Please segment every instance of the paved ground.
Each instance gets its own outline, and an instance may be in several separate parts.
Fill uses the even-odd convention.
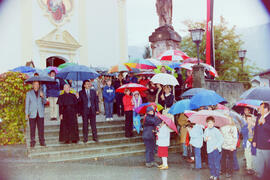
[[[1,148],[0,155],[0,180],[67,180],[83,180],[87,179],[96,180],[108,180],[106,179],[115,180],[165,180],[205,180],[209,178],[209,170],[205,169],[198,171],[192,170],[193,165],[183,161],[179,154],[170,154],[169,159],[169,170],[160,171],[156,168],[144,168],[144,156],[125,157],[114,159],[110,159],[95,161],[86,160],[77,162],[53,163],[49,163],[37,160],[30,160],[26,158],[24,145],[18,145],[16,146],[6,146]],[[235,172],[232,179],[235,180],[251,180],[252,178],[244,173],[243,168],[238,172]],[[239,161],[243,167],[243,161],[239,153]],[[157,157],[156,161],[160,161]],[[221,177],[221,179],[225,179],[225,177]]]

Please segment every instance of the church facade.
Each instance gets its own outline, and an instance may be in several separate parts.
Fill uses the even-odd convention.
[[[6,42],[7,46],[2,46],[3,53],[0,53],[0,59],[6,59],[7,54],[12,61],[16,61],[17,66],[24,65],[29,61],[33,61],[36,67],[41,68],[48,66],[57,66],[62,63],[67,62],[72,62],[90,66],[103,66],[108,67],[128,60],[127,39],[126,14],[126,0],[35,0],[14,0],[10,5],[8,1],[2,4],[2,9],[12,6],[17,10],[12,12],[3,10],[1,13],[5,15],[16,16],[15,25],[7,24],[7,26],[13,26],[14,31],[6,31],[6,32],[0,36],[12,37],[12,42]],[[14,53],[5,54],[5,51],[10,52],[9,48],[16,47]],[[18,34],[14,36],[14,32]]]

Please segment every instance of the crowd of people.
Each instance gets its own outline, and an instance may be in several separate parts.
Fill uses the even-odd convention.
[[[168,113],[171,106],[178,100],[180,100],[181,94],[186,90],[192,88],[192,73],[188,71],[184,82],[181,72],[176,70],[175,76],[179,83],[173,90],[171,86],[152,83],[149,77],[144,75],[136,77],[133,73],[129,73],[124,77],[122,73],[115,77],[108,74],[100,77],[94,80],[86,80],[82,82],[81,89],[78,89],[78,82],[73,82],[70,80],[63,80],[55,78],[55,70],[48,73],[51,77],[56,79],[57,83],[52,83],[40,86],[39,82],[33,82],[33,89],[27,93],[25,113],[30,125],[31,147],[35,147],[35,130],[37,125],[38,131],[40,146],[46,146],[44,135],[44,105],[48,99],[49,103],[50,119],[55,120],[60,119],[60,124],[59,141],[66,143],[76,143],[79,141],[78,116],[82,116],[83,124],[83,142],[87,144],[88,138],[88,128],[90,122],[93,140],[98,142],[98,135],[96,125],[96,114],[103,114],[106,121],[112,121],[114,112],[120,117],[125,115],[125,136],[129,138],[134,136],[133,131],[133,122],[134,110],[143,103],[152,102],[156,104],[160,104],[164,109],[159,112],[172,119],[179,128],[180,142],[183,150],[182,156],[187,162],[194,163],[195,169],[199,170],[207,166],[211,175],[210,179],[219,179],[221,174],[225,174],[228,178],[232,176],[233,172],[240,169],[237,158],[237,149],[240,148],[240,139],[242,139],[247,174],[263,177],[267,170],[270,170],[270,118],[269,114],[270,110],[268,102],[262,103],[257,117],[251,112],[249,108],[246,108],[243,115],[245,122],[245,127],[237,128],[232,118],[228,115],[231,120],[230,124],[219,128],[215,127],[215,118],[211,116],[207,117],[207,127],[197,124],[193,124],[188,120],[188,116],[183,113],[175,116]],[[147,107],[145,116],[142,117],[143,130],[142,137],[146,148],[145,155],[147,167],[157,167],[163,170],[168,169],[168,148],[173,134],[172,130],[162,121],[156,116],[157,110],[154,106]],[[137,83],[147,87],[147,91],[138,91],[132,92],[129,88],[125,89],[124,93],[116,92],[119,87],[128,83]],[[162,161],[161,165],[157,164],[154,159],[156,151]],[[215,111],[216,106],[210,106],[208,107],[200,107],[197,111],[206,109]],[[160,71],[166,74],[166,68],[161,67]],[[263,111],[264,117],[259,116]]]

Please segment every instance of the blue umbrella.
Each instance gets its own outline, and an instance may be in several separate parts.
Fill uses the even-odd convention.
[[[196,94],[203,91],[209,91],[216,92],[214,91],[203,88],[193,88],[191,89],[190,89],[184,92],[181,96],[181,97],[186,98],[190,98]]]
[[[68,66],[59,71],[59,73],[55,76],[60,78],[72,80],[81,81],[92,79],[94,79],[98,77],[100,75],[96,71],[86,66],[82,65],[74,65],[72,66]]]
[[[168,64],[169,67],[173,69],[177,68],[181,68],[181,66],[179,66],[183,63],[175,62],[171,62],[173,63]]]
[[[50,83],[56,83],[55,79],[52,78],[48,76],[35,76],[33,77],[32,77],[26,80],[25,83],[31,83],[35,81],[38,81],[45,84]]]
[[[270,88],[268,87],[255,87],[257,88],[252,88],[244,92],[240,97],[240,98],[247,99],[254,99],[264,101],[270,101]]]
[[[213,91],[202,91],[194,95],[190,100],[190,108],[193,109],[197,109],[203,106],[217,105],[218,104],[222,102],[228,102],[225,99],[215,92]]]
[[[174,104],[170,109],[168,113],[175,115],[178,114],[182,113],[187,110],[191,110],[190,107],[190,101],[189,99],[185,99],[180,101],[179,101]]]
[[[9,71],[24,73],[29,73],[37,71],[33,68],[29,66],[21,66],[17,67]]]

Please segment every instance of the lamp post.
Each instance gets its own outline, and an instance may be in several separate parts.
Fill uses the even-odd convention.
[[[201,43],[203,36],[205,30],[200,28],[201,29],[192,29],[188,31],[192,34],[191,35],[192,41],[196,44],[197,48],[197,55],[198,61],[198,65],[200,64],[199,55],[199,44]]]
[[[243,66],[245,57],[247,50],[240,50],[238,51],[237,51],[239,59],[240,58],[242,65],[242,72],[244,72]]]

